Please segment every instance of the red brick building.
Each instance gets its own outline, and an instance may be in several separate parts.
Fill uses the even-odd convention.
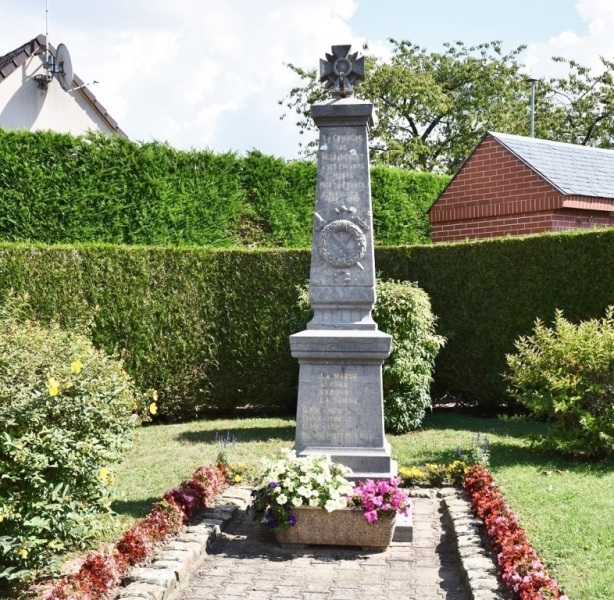
[[[614,226],[614,151],[512,135],[489,132],[485,135],[429,210],[433,243],[508,235],[519,235],[594,226]]]

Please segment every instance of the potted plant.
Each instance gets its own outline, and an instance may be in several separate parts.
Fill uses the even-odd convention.
[[[369,480],[353,484],[346,478],[350,473],[346,467],[331,461],[330,457],[323,455],[310,455],[298,458],[292,450],[285,450],[282,458],[275,460],[265,459],[263,472],[259,484],[252,493],[253,499],[251,506],[254,518],[259,519],[274,531],[279,542],[283,545],[321,544],[328,545],[354,545],[366,548],[384,549],[390,544],[394,530],[396,514],[410,514],[410,504],[407,495],[398,488],[399,482],[397,478],[375,481]]]

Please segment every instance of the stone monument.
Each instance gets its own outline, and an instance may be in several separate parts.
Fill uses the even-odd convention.
[[[364,58],[350,53],[350,45],[338,45],[320,63],[320,79],[332,93],[332,99],[312,105],[311,114],[319,130],[316,200],[310,278],[310,302],[314,315],[306,330],[290,336],[291,355],[298,359],[300,367],[295,448],[298,454],[329,454],[333,460],[352,468],[354,479],[391,477],[396,474],[396,463],[391,460],[390,447],[384,434],[382,376],[382,363],[390,354],[391,336],[379,331],[371,315],[376,299],[368,144],[368,128],[372,123],[373,105],[353,98],[353,88],[364,76]]]

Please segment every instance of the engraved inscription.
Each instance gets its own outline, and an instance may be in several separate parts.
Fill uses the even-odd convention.
[[[320,159],[318,188],[320,199],[326,202],[335,202],[342,196],[353,202],[358,202],[367,190],[366,178],[368,171],[368,160],[364,150],[366,146],[366,136],[359,134],[327,134],[321,133],[319,152]]]

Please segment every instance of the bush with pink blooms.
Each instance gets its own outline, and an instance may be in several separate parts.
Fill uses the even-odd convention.
[[[375,481],[368,478],[365,482],[358,481],[354,487],[353,495],[347,506],[356,506],[362,508],[364,513],[364,517],[370,524],[382,518],[392,517],[396,514],[401,514],[409,517],[411,509],[411,505],[407,494],[398,487],[401,480],[398,478],[384,479]]]

